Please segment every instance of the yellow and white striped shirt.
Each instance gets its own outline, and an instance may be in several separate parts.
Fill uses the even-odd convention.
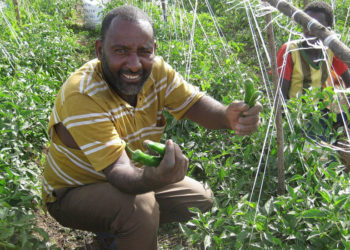
[[[125,142],[129,143],[131,148],[145,150],[142,143],[145,139],[159,141],[164,131],[165,121],[162,111],[167,110],[177,119],[181,119],[186,112],[204,93],[199,91],[197,87],[187,83],[180,74],[176,72],[160,57],[156,57],[150,76],[137,96],[137,103],[136,107],[131,106],[114,92],[105,81],[102,76],[101,62],[97,59],[91,60],[70,76],[60,89],[50,118],[48,130],[51,137],[51,143],[47,157],[44,172],[42,190],[44,204],[55,201],[53,190],[64,187],[71,187],[107,181],[102,170],[107,167],[118,159],[125,147]],[[73,149],[66,146],[62,143],[56,134],[53,126],[59,122],[63,123],[73,137],[80,149]]]

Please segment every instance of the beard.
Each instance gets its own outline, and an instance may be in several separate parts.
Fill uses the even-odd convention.
[[[140,92],[148,78],[151,73],[151,70],[147,71],[146,71],[142,69],[136,72],[133,72],[129,70],[123,70],[121,69],[117,72],[113,72],[109,66],[108,61],[105,55],[103,53],[101,61],[102,65],[102,70],[106,81],[113,90],[117,93],[122,96],[134,96],[138,94]],[[128,82],[123,79],[122,74],[133,75],[141,75],[141,79],[137,82],[133,82],[133,83]]]

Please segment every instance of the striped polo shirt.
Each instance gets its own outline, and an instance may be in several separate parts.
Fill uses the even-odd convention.
[[[56,201],[52,191],[59,188],[79,186],[99,182],[107,182],[106,178],[102,170],[109,166],[119,158],[123,151],[127,142],[132,149],[146,150],[141,143],[147,139],[160,142],[166,123],[162,112],[165,110],[172,114],[176,119],[181,119],[189,108],[200,98],[204,95],[198,88],[186,82],[179,74],[158,55],[154,61],[152,72],[137,97],[137,103],[136,107],[131,106],[114,92],[105,81],[102,76],[101,62],[97,59],[91,60],[71,75],[61,88],[57,96],[49,122],[48,131],[51,137],[51,142],[46,160],[43,178],[42,191],[44,203]],[[80,149],[73,149],[64,145],[56,134],[54,127],[59,122],[63,123],[73,137]]]

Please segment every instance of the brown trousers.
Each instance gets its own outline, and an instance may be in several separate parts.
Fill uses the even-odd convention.
[[[108,183],[97,183],[79,187],[62,189],[56,190],[57,201],[53,203],[47,203],[49,213],[61,224],[66,227],[96,232],[110,232],[116,235],[118,249],[139,250],[157,249],[157,233],[159,224],[171,222],[184,222],[189,220],[193,215],[188,208],[193,207],[199,208],[203,213],[212,207],[212,191],[193,179],[187,177],[182,181],[169,185],[153,192],[137,195],[126,194],[120,191]]]

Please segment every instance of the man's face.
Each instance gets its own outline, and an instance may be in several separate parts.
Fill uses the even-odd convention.
[[[321,24],[326,27],[328,26],[326,19],[326,15],[323,12],[309,11],[304,12],[309,15],[311,17],[315,19]],[[306,41],[311,44],[315,44],[320,40],[312,34],[308,29],[304,29],[303,31],[304,33],[304,37],[308,40]]]
[[[118,18],[114,18],[106,34],[104,42],[98,41],[96,43],[96,52],[99,59],[101,59],[104,76],[111,87],[115,91],[124,99],[127,100],[131,97],[135,97],[140,91],[151,72],[154,60],[156,44],[155,45],[152,27],[150,23],[145,21],[135,22],[131,22]]]

